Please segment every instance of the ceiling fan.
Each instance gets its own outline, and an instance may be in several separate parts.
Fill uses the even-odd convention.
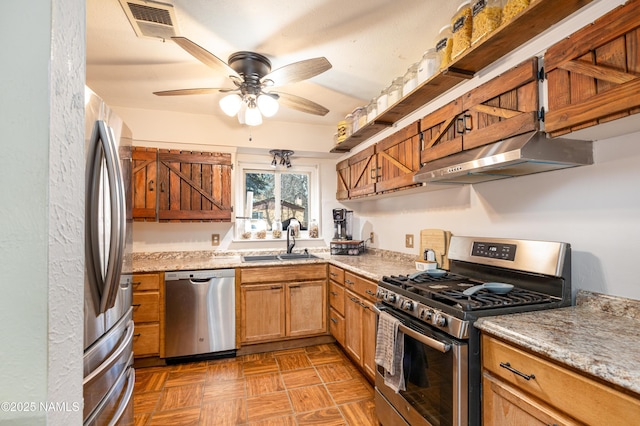
[[[332,67],[328,60],[322,57],[305,60],[289,64],[275,70],[271,72],[271,63],[267,57],[257,53],[246,51],[242,51],[231,54],[228,60],[228,64],[197,44],[184,37],[171,37],[174,42],[201,62],[219,72],[225,73],[234,84],[236,88],[205,88],[183,89],[154,92],[157,96],[168,96],[206,94],[220,92],[229,94],[220,100],[220,106],[225,113],[231,116],[238,114],[238,119],[242,124],[257,125],[262,122],[262,115],[269,117],[277,112],[279,103],[287,107],[306,113],[323,116],[330,111],[326,108],[307,99],[287,93],[272,91],[271,88],[308,79],[324,72]]]

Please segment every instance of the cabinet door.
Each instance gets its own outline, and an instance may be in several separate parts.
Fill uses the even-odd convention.
[[[421,148],[419,132],[419,122],[415,122],[381,141],[375,145],[377,168],[377,178],[375,190],[377,194],[409,187],[420,186],[413,181],[413,176],[420,168],[420,152]]]
[[[329,310],[329,328],[331,334],[342,347],[345,347],[345,320],[343,316],[338,313],[335,309],[331,308]]]
[[[582,425],[575,421],[516,388],[509,385],[485,371],[482,380],[483,424],[487,426],[506,426],[517,425],[521,426],[572,425]]]
[[[159,188],[158,217],[160,221],[220,221],[229,222],[231,218],[231,154],[221,153],[195,152],[160,149],[158,155],[158,172]]]
[[[348,159],[350,176],[349,196],[350,198],[363,196],[375,193],[375,185],[377,173],[377,169],[375,151],[375,146],[372,146],[356,154]]]
[[[286,324],[286,337],[295,337],[318,334],[322,334],[327,332],[327,325],[326,321],[327,311],[326,281],[313,281],[311,282],[288,283],[286,286],[287,291],[286,306],[287,319]]]
[[[421,153],[421,162],[425,163],[462,151],[462,134],[465,129],[457,129],[457,120],[462,113],[462,99],[457,99],[431,113],[423,118],[420,123],[420,128],[423,135],[423,147]]]
[[[347,352],[358,365],[362,365],[362,308],[360,304],[360,298],[350,291],[346,291],[345,308],[345,343],[344,347]]]
[[[376,366],[375,361],[377,316],[373,309],[373,304],[366,300],[362,300],[362,365],[365,372],[371,380],[375,380],[375,376]]]
[[[157,189],[158,185],[157,172],[157,148],[133,147],[132,156],[132,167],[133,219],[140,221],[155,221],[157,218]]]
[[[337,180],[337,185],[336,200],[345,200],[349,198],[350,178],[350,171],[348,159],[339,162],[336,166]]]
[[[241,285],[241,299],[242,323],[241,338],[243,343],[248,343],[275,340],[285,337],[285,293],[284,284],[259,284],[255,285]]]

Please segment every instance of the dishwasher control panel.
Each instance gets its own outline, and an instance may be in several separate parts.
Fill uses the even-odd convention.
[[[199,280],[206,279],[212,279],[228,277],[235,277],[235,269],[220,269],[218,270],[207,270],[185,271],[175,271],[165,272],[165,281],[171,281],[187,279],[195,279]]]

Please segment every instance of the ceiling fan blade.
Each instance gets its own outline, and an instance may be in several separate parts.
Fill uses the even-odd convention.
[[[182,48],[204,64],[212,68],[223,72],[228,76],[234,76],[240,78],[239,74],[226,63],[216,56],[192,41],[184,37],[172,37],[172,40]]]
[[[332,67],[331,63],[324,57],[319,57],[289,64],[277,69],[262,77],[259,82],[264,83],[270,80],[273,84],[267,83],[268,86],[279,86],[300,81],[305,80],[320,74],[326,71]]]
[[[285,93],[279,92],[269,92],[269,94],[277,94],[279,97],[278,101],[283,106],[303,112],[316,115],[322,116],[326,115],[329,111],[328,109],[314,102],[304,98],[297,96]]]
[[[169,96],[192,95],[210,94],[214,93],[223,92],[223,93],[233,91],[238,89],[214,88],[195,88],[191,89],[182,89],[153,92],[154,95],[161,96]]]

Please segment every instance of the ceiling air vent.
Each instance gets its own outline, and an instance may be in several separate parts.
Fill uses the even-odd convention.
[[[148,0],[119,0],[122,7],[134,30],[138,37],[145,37],[167,39],[177,35],[177,22],[174,8],[172,5]]]

